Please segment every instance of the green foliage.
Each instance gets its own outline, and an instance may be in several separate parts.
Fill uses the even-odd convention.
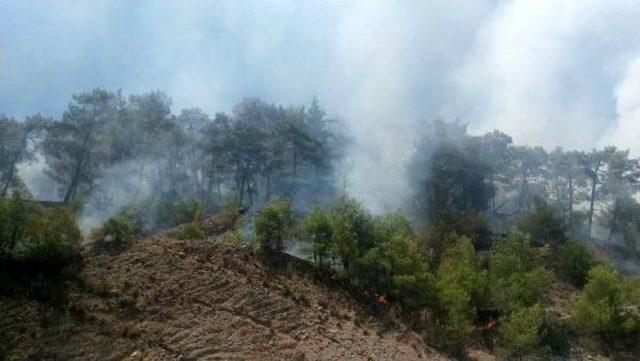
[[[123,209],[117,217],[122,217],[121,221],[126,220],[130,227],[133,234],[145,234],[173,227],[182,224],[196,221],[200,216],[202,212],[202,204],[197,200],[191,198],[174,201],[170,201],[157,197],[150,197],[129,205]]]
[[[571,337],[575,335],[571,331],[570,326],[566,320],[560,317],[560,315],[552,311],[546,311],[545,315],[542,334],[541,344],[547,347],[554,355],[565,356],[569,353],[571,345]]]
[[[282,200],[277,201],[273,201],[264,206],[255,220],[256,240],[261,249],[265,252],[277,252],[279,253],[284,251],[285,241],[291,237],[295,220],[290,202]]]
[[[177,232],[176,237],[181,240],[188,240],[205,239],[205,233],[204,231],[197,222],[192,222],[185,225]]]
[[[491,172],[491,164],[484,159],[482,148],[483,144],[479,138],[471,137],[466,134],[466,125],[459,123],[446,123],[442,121],[435,121],[430,126],[427,134],[417,143],[418,150],[411,159],[409,167],[410,179],[414,185],[417,210],[421,216],[425,216],[432,223],[448,219],[458,213],[469,210],[474,211],[481,211],[486,210],[494,193],[494,186],[486,181]]]
[[[236,229],[235,230],[231,230],[227,231],[220,236],[220,240],[224,243],[229,245],[238,246],[242,245],[245,242],[240,231],[241,230]]]
[[[567,240],[566,233],[567,229],[563,220],[557,212],[550,206],[544,202],[540,201],[533,210],[525,215],[519,222],[519,229],[524,233],[530,235],[534,242],[555,246],[563,244]]]
[[[192,222],[198,219],[202,212],[202,204],[196,199],[191,198],[189,199],[183,199],[176,201],[170,202],[162,200],[156,200],[153,206],[154,216],[154,224],[159,228],[170,227],[189,222]]]
[[[494,303],[502,310],[509,312],[525,307],[529,307],[542,302],[544,298],[544,292],[550,281],[550,274],[545,268],[541,266],[534,251],[531,247],[529,240],[520,234],[515,233],[510,235],[504,240],[498,242],[492,251],[489,266],[489,275],[491,292]]]
[[[42,147],[48,169],[48,174],[61,185],[63,199],[65,204],[78,195],[86,194],[98,177],[102,165],[108,161],[108,148],[98,145],[106,143],[106,126],[111,120],[116,118],[118,112],[124,103],[120,93],[112,93],[99,89],[74,96],[61,120],[52,124],[44,140]]]
[[[74,213],[66,208],[47,208],[39,204],[22,199],[19,192],[15,192],[11,199],[0,198],[0,251],[14,257],[31,259],[46,262],[76,252],[82,237],[77,225]]]
[[[576,241],[571,240],[560,247],[555,255],[554,264],[555,269],[559,276],[565,280],[578,287],[582,287],[586,282],[588,272],[594,264],[593,258],[586,247]]]
[[[544,325],[545,315],[542,307],[537,303],[531,306],[519,309],[511,313],[500,327],[499,334],[499,343],[498,354],[505,359],[509,359],[520,358],[525,356],[548,357],[549,351],[548,347],[543,346]]]
[[[417,311],[434,304],[435,283],[433,275],[429,271],[430,257],[416,235],[413,231],[407,218],[398,213],[394,213],[373,221],[377,238],[376,245],[365,251],[364,255],[357,261],[351,276],[364,286],[378,293],[390,295],[402,305],[405,311]]]
[[[314,260],[317,255],[320,264],[323,264],[323,260],[328,256],[331,249],[331,244],[333,231],[330,219],[326,212],[319,208],[315,208],[304,220],[302,224],[302,234],[307,241],[313,244]]]
[[[445,315],[444,330],[453,341],[460,342],[465,339],[473,332],[476,315],[475,308],[485,303],[487,280],[487,272],[481,268],[480,261],[470,240],[465,237],[460,237],[455,245],[448,249],[443,256],[437,274],[437,281],[439,308],[443,310]]]
[[[125,215],[120,215],[109,218],[100,229],[94,232],[93,236],[102,238],[104,240],[111,240],[122,244],[130,242],[135,235],[134,222],[131,218]]]
[[[621,340],[632,334],[637,334],[639,330],[640,315],[634,309],[633,290],[630,283],[622,278],[615,270],[607,266],[599,265],[591,269],[588,274],[588,281],[581,294],[574,303],[572,321],[576,331],[583,334],[600,336],[603,340],[614,341]]]
[[[375,229],[372,217],[362,207],[356,200],[343,194],[335,203],[331,211],[332,241],[332,253],[341,259],[346,269],[376,243]]]

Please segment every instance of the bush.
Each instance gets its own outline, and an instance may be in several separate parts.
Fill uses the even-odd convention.
[[[62,207],[54,208],[48,208],[36,203],[23,200],[17,191],[11,199],[0,198],[0,252],[7,254],[12,257],[29,259],[46,262],[51,261],[77,252],[82,238],[81,232],[78,228],[75,215],[71,210]]]
[[[569,326],[566,321],[561,319],[557,313],[547,312],[545,316],[541,341],[543,345],[548,346],[548,347],[554,355],[565,356],[569,353],[571,345],[571,338],[572,334]]]
[[[544,322],[545,318],[544,311],[539,304],[517,310],[511,313],[506,319],[499,329],[499,339],[498,354],[501,358],[512,359],[517,359],[526,356],[531,356],[545,358],[549,355],[550,349],[542,344],[544,331]]]
[[[454,246],[447,250],[443,256],[437,275],[437,282],[439,306],[445,315],[444,330],[453,341],[460,342],[467,338],[473,331],[476,318],[476,308],[485,302],[486,286],[486,271],[482,270],[479,258],[475,252],[471,241],[465,237],[461,237]]]
[[[560,247],[555,257],[554,264],[557,274],[563,279],[578,287],[582,287],[586,282],[588,272],[594,264],[594,260],[588,250],[585,246],[575,241],[570,241]]]
[[[428,226],[425,242],[428,248],[432,250],[434,254],[436,263],[439,263],[439,257],[443,255],[447,249],[456,243],[459,236],[467,237],[473,244],[476,250],[484,250],[489,248],[491,244],[491,232],[488,225],[487,218],[481,213],[469,210],[458,212],[459,213],[445,215],[439,218]]]
[[[177,239],[184,240],[188,240],[205,239],[205,233],[197,222],[192,222],[185,225],[178,231],[176,235],[175,235]]]
[[[323,259],[328,256],[331,249],[332,229],[330,220],[326,212],[319,208],[315,208],[304,220],[302,226],[302,233],[305,239],[313,245],[314,262],[318,258],[319,263],[323,265]]]
[[[264,206],[255,220],[256,240],[261,249],[265,252],[284,252],[284,242],[291,236],[294,224],[294,220],[293,211],[290,202],[280,200],[271,202]]]
[[[185,223],[196,221],[202,212],[202,205],[197,199],[183,199],[172,202],[168,202],[160,199],[152,200],[152,217],[151,221],[152,229],[160,229],[172,227]]]
[[[625,281],[614,269],[607,266],[599,265],[591,269],[588,274],[588,280],[582,292],[573,305],[572,322],[577,333],[601,337],[604,340],[613,342],[622,341],[627,337],[639,331],[639,320],[637,310],[634,312],[633,290],[629,282]]]
[[[365,251],[363,255],[354,262],[354,267],[347,273],[352,284],[363,290],[382,295],[388,295],[400,305],[406,311],[418,311],[434,304],[435,282],[433,276],[429,271],[430,257],[412,229],[409,220],[398,212],[381,218],[371,220],[375,241],[375,245]]]
[[[550,206],[544,202],[538,202],[534,210],[527,214],[520,220],[518,225],[520,230],[525,234],[529,234],[534,242],[544,244],[555,246],[563,244],[567,239],[566,234],[567,228],[561,216]]]
[[[133,235],[143,235],[173,227],[182,224],[197,221],[202,212],[202,205],[198,200],[192,199],[184,199],[172,202],[156,197],[150,197],[130,204],[123,209],[116,217],[125,217],[129,225]]]
[[[230,230],[223,233],[220,237],[220,239],[223,243],[234,246],[239,246],[243,244],[244,240],[239,230]]]
[[[366,212],[356,200],[343,194],[334,205],[331,212],[332,241],[332,254],[339,257],[346,269],[369,249],[375,245],[377,240],[373,219],[370,214]]]
[[[120,216],[115,216],[108,219],[99,230],[93,232],[92,236],[95,237],[100,238],[106,241],[114,241],[118,243],[123,244],[130,242],[133,238],[135,234],[134,225],[134,221],[129,217],[125,215],[118,215]]]
[[[538,265],[537,257],[530,245],[528,239],[519,234],[514,233],[496,244],[491,254],[489,264],[489,273],[491,293],[494,304],[507,313],[524,307],[530,307],[538,303],[543,303],[545,290],[550,282],[550,274],[546,269]]]

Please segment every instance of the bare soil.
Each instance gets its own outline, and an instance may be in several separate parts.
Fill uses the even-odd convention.
[[[66,299],[55,303],[39,301],[30,297],[0,296],[0,330],[1,350],[7,359],[62,360],[396,360],[442,360],[447,359],[426,346],[418,336],[397,324],[390,325],[374,318],[343,289],[320,277],[309,264],[286,255],[278,266],[268,266],[251,247],[227,245],[213,239],[200,241],[176,241],[163,236],[137,242],[121,251],[86,255],[78,277],[66,284]]]

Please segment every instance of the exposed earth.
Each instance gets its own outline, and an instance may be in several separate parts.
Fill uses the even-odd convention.
[[[118,252],[102,252],[86,255],[78,277],[65,285],[65,298],[52,303],[13,296],[0,296],[0,330],[5,354],[8,359],[95,360],[214,360],[218,359],[257,360],[293,359],[298,360],[442,360],[446,358],[431,349],[416,335],[397,323],[391,326],[373,318],[342,288],[331,286],[330,280],[322,280],[308,263],[286,255],[280,267],[267,266],[251,247],[226,244],[212,239],[200,241],[177,241],[165,235],[139,241]]]

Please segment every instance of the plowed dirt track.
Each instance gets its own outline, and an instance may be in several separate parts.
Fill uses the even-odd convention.
[[[143,359],[154,360],[271,360],[284,359],[307,360],[415,360],[439,360],[443,358],[431,350],[413,333],[394,327],[382,327],[381,323],[363,312],[362,307],[343,290],[318,279],[308,264],[286,255],[280,267],[268,267],[250,247],[226,245],[216,241],[180,241],[160,239],[140,241],[116,255],[98,254],[85,257],[79,278],[69,283],[67,297],[62,306],[52,306],[32,300],[8,297],[0,298],[0,333],[9,359],[104,360]]]

